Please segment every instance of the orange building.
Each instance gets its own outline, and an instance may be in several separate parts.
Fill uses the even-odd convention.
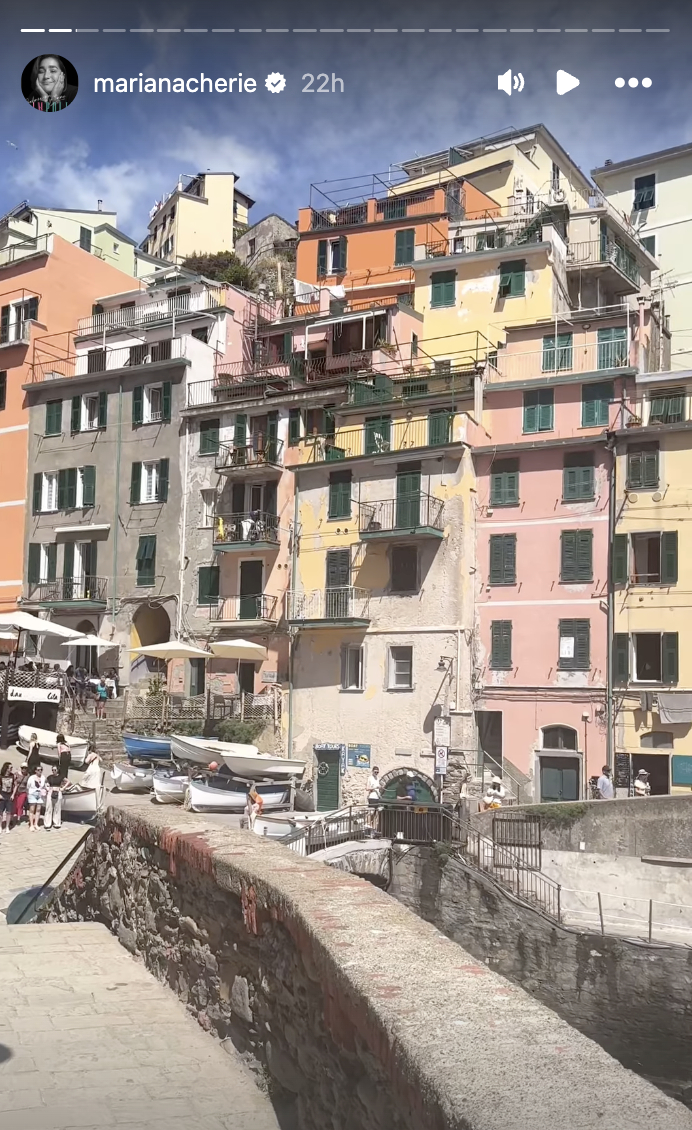
[[[381,299],[386,303],[397,297],[412,304],[414,289],[412,264],[425,247],[448,239],[450,221],[495,214],[499,210],[497,203],[471,183],[440,172],[438,182],[406,192],[407,179],[393,184],[389,177],[373,175],[311,186],[310,206],[299,210],[296,277],[301,283],[344,288],[351,309],[362,303],[369,306]],[[307,302],[300,312],[312,312]]]
[[[27,501],[27,464],[29,416],[22,385],[30,380],[34,339],[72,328],[101,294],[133,289],[132,277],[57,235],[47,233],[27,242],[13,244],[0,250],[0,546],[0,613],[13,610],[22,591],[24,530]]]

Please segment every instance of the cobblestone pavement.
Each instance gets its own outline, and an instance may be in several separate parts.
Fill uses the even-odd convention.
[[[38,832],[30,831],[26,823],[14,827],[9,834],[0,833],[0,924],[5,923],[5,912],[14,898],[21,892],[40,885],[45,882],[74,845],[88,829],[88,825],[64,822],[61,829],[46,831],[41,827]],[[74,860],[70,860],[63,873],[67,871]],[[56,877],[55,883],[60,881],[62,873]]]
[[[0,1022],[0,1124],[11,1130],[97,1130],[118,1125],[125,1130],[279,1130],[279,1123],[268,1097],[256,1087],[255,1078],[237,1058],[198,1026],[175,995],[146,971],[101,924],[78,923],[62,925],[0,926],[0,969],[4,988]]]

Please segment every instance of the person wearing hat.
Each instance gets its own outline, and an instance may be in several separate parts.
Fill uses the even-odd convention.
[[[651,788],[649,780],[649,773],[643,769],[638,772],[634,782],[634,793],[635,797],[646,797],[651,795]]]

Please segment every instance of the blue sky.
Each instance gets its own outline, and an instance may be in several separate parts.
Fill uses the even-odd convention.
[[[241,176],[240,187],[256,199],[253,219],[274,210],[291,219],[308,200],[310,182],[388,169],[388,165],[507,127],[544,122],[582,168],[691,140],[692,81],[688,62],[692,19],[673,3],[597,3],[477,4],[437,2],[364,4],[357,0],[342,9],[316,4],[147,3],[85,4],[39,2],[22,14],[17,6],[0,17],[4,62],[0,80],[0,213],[24,198],[41,205],[95,207],[97,198],[119,213],[119,226],[140,240],[145,233],[148,212],[154,201],[173,186],[179,173],[232,169]],[[230,77],[240,71],[257,79],[256,94],[94,95],[93,77],[146,75]],[[61,114],[39,114],[22,101],[19,83],[23,67],[34,55],[52,50],[67,56],[80,74],[80,93],[73,104]],[[334,73],[344,80],[344,94],[302,94],[302,74]],[[524,75],[525,90],[510,97],[497,90],[497,74],[510,67]],[[267,32],[280,27],[394,28],[388,33]],[[579,88],[560,98],[555,92],[555,72],[560,67],[581,78]],[[620,75],[652,78],[651,90],[616,90],[613,81]],[[97,33],[21,34],[21,26],[51,28],[99,28]],[[287,76],[287,90],[275,96],[264,89],[265,75],[280,70]],[[507,28],[507,32],[446,33],[429,28]],[[199,28],[207,32],[134,32],[133,28]],[[669,35],[618,31],[636,27],[669,27]],[[559,28],[560,32],[510,32],[516,27]],[[234,33],[213,33],[217,27],[234,27]],[[565,32],[566,27],[590,29],[585,33]],[[427,29],[422,33],[403,33],[408,27]],[[612,27],[612,34],[590,30]],[[121,34],[103,28],[126,28]]]

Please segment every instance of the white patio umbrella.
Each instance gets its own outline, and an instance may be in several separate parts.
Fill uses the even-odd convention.
[[[132,654],[161,659],[165,661],[183,658],[203,658],[208,659],[213,658],[211,653],[194,645],[182,640],[172,640],[164,643],[129,649]]]
[[[225,640],[212,642],[210,646],[214,657],[254,661],[263,661],[267,656],[267,649],[261,645],[241,639]]]
[[[46,635],[67,638],[79,637],[82,633],[47,620],[43,619],[21,610],[16,610],[11,612],[0,614],[0,629],[11,630],[15,632],[27,631],[37,635]]]
[[[74,646],[77,647],[96,647],[100,649],[107,649],[114,648],[119,646],[116,641],[109,641],[92,634],[84,634],[64,642],[61,646],[68,647]]]
[[[0,630],[0,640],[7,641],[12,641],[16,642],[17,636],[17,631]]]

